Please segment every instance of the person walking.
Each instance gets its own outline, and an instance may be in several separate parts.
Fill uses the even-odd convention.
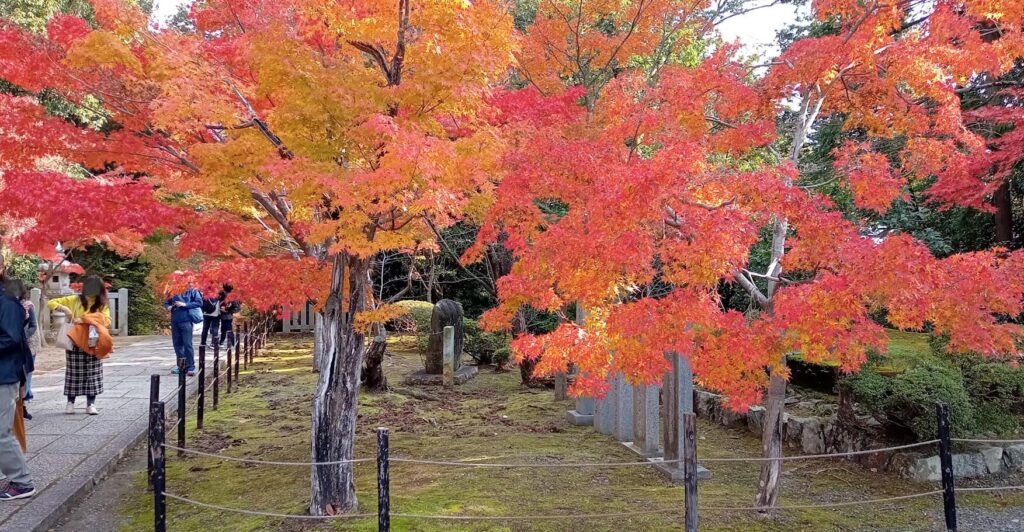
[[[174,347],[178,365],[171,373],[178,374],[183,366],[188,376],[195,376],[195,364],[193,342],[193,331],[196,324],[204,322],[204,317],[201,311],[203,304],[202,294],[195,288],[190,280],[185,291],[167,299],[165,306],[171,313],[172,342]],[[176,272],[179,276],[182,272]]]
[[[225,283],[222,290],[224,297],[221,301],[220,306],[221,306],[220,313],[221,328],[219,344],[222,348],[227,340],[229,346],[233,348],[235,340],[233,329],[233,323],[234,315],[240,312],[241,308],[240,302],[236,299],[228,299],[233,289],[233,285]]]
[[[101,359],[84,351],[76,344],[72,343],[72,349],[66,351],[66,371],[64,393],[68,399],[65,414],[74,414],[76,397],[85,395],[87,400],[86,411],[90,416],[100,414],[95,405],[96,396],[103,392],[103,365]],[[84,279],[81,294],[52,299],[48,304],[48,309],[63,312],[75,326],[85,324],[84,318],[87,314],[102,314],[108,327],[111,322],[111,318],[106,288],[101,278],[91,274]]]
[[[204,299],[202,307],[203,313],[203,324],[200,345],[210,347],[211,345],[208,341],[208,336],[211,331],[215,339],[220,330],[221,324],[221,303],[226,299],[227,293],[222,289],[215,297]]]
[[[22,395],[22,412],[24,419],[31,420],[32,416],[28,413],[26,404],[32,401],[33,397],[31,388],[32,376],[34,370],[35,354],[31,349],[32,343],[38,330],[37,317],[34,306],[31,301],[29,290],[23,281],[16,279],[11,279],[11,293],[17,297],[25,310],[26,320],[24,331],[26,356],[25,363],[25,376],[24,389]]]
[[[18,403],[21,396],[21,383],[25,376],[26,341],[24,336],[26,323],[25,310],[14,291],[15,287],[10,282],[4,282],[4,292],[0,297],[0,471],[8,481],[0,490],[0,501],[8,501],[32,497],[35,493],[34,482],[21,446],[14,433],[15,420],[18,414]]]

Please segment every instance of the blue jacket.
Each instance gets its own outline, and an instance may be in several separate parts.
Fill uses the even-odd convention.
[[[24,329],[26,324],[25,309],[17,299],[5,296],[0,296],[0,385],[20,383],[25,370],[24,363],[27,347],[24,334]]]
[[[187,323],[192,323],[189,311],[193,309],[201,309],[203,300],[202,294],[197,289],[190,289],[183,293],[172,297],[166,301],[165,306],[171,307],[171,318],[172,324]],[[179,301],[185,303],[185,307],[180,307],[174,306],[174,303]]]

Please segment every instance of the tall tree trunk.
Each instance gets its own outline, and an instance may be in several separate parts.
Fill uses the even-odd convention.
[[[766,410],[762,436],[762,457],[767,458],[780,458],[782,454],[782,442],[783,418],[786,390],[786,380],[779,375],[780,371],[773,371],[770,377],[765,406]],[[762,462],[755,507],[772,507],[776,505],[780,486],[781,474],[781,460],[775,460]],[[785,356],[780,362],[781,367],[785,368]]]
[[[355,328],[355,316],[366,308],[367,300],[369,260],[342,254],[334,256],[331,288],[324,314],[324,337],[334,338],[334,345],[324,349],[316,393],[313,400],[311,445],[313,462],[334,462],[352,459],[356,430],[357,405],[365,343],[364,335]],[[329,465],[312,466],[311,477],[312,490],[310,508],[311,515],[329,515],[353,511],[357,506],[352,463]]]
[[[777,459],[782,457],[782,446],[783,416],[785,403],[786,381],[784,377],[787,361],[783,353],[776,367],[771,369],[768,390],[766,396],[766,411],[762,435],[762,457],[770,459],[762,463],[755,503],[758,507],[774,507],[777,501],[780,487],[782,461]],[[779,279],[783,272],[782,261],[785,251],[785,242],[788,230],[788,220],[779,217],[773,224],[772,253],[772,261],[768,270],[767,304],[763,305],[762,312],[773,313],[772,302],[779,283],[773,279]]]
[[[1012,201],[1009,180],[1005,180],[995,192],[993,196],[993,203],[996,209],[995,216],[995,240],[997,244],[1008,244],[1012,243],[1013,237],[1013,224]]]

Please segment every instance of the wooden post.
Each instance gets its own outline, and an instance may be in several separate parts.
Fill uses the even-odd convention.
[[[213,409],[217,411],[219,404],[219,392],[220,370],[220,350],[219,345],[214,345],[214,366],[213,389]],[[230,353],[231,347],[230,342],[228,345],[228,353]]]
[[[945,521],[947,531],[953,532],[957,531],[956,501],[955,497],[954,478],[948,409],[947,405],[941,401],[936,404],[941,473]]]
[[[390,532],[390,500],[389,477],[389,432],[387,428],[382,427],[377,429],[377,477],[378,499],[378,528],[379,532]]]
[[[160,376],[152,373],[150,383],[150,403],[151,405],[160,401],[159,386],[160,388]],[[152,481],[153,473],[153,457],[151,449],[153,442],[153,435],[151,431],[149,434],[150,439],[149,441],[150,449],[147,450],[147,471],[148,487],[151,491],[153,487]],[[149,422],[151,428],[155,421],[153,411],[151,407]]]
[[[235,352],[234,367],[233,366],[234,372],[234,380],[236,391],[238,387],[238,380],[240,369],[240,354],[237,349]]]
[[[165,459],[165,421],[164,402],[157,402],[151,403],[149,435],[149,452],[153,459],[153,470],[150,481],[153,486],[154,504],[154,531],[159,532],[166,532],[166,515],[165,484],[166,480]]]
[[[199,386],[198,391],[196,415],[197,425],[197,429],[202,429],[204,421],[205,399],[205,378],[206,374],[205,370],[206,346],[199,346],[199,361],[198,380]],[[218,338],[214,335],[213,340],[216,347]]]
[[[446,326],[443,330],[443,347],[442,351],[443,357],[443,387],[454,387],[454,346],[455,342],[454,337],[454,326]]]
[[[227,377],[227,389],[223,391],[231,394],[231,352],[228,350],[226,360],[224,361],[224,365],[226,368],[224,371]],[[238,351],[238,348],[235,349]]]
[[[186,410],[186,396],[187,392],[186,379],[186,359],[180,359],[178,385],[179,383],[178,396],[177,424],[178,442],[178,448],[185,448],[186,430],[185,422]],[[177,455],[181,457],[184,453],[179,450]]]
[[[242,349],[246,357],[251,359],[250,352],[252,342],[251,335],[251,324],[247,323],[243,326],[242,341]]]
[[[684,474],[685,494],[685,531],[690,532],[697,532],[699,523],[697,505],[698,501],[697,480],[697,464],[696,447],[697,443],[696,430],[696,413],[688,412],[682,415],[682,421],[684,436],[684,458],[685,470]]]
[[[247,356],[247,354],[243,353],[243,361],[244,369],[248,369],[248,367],[251,362],[250,357]],[[232,334],[234,334],[233,331]]]

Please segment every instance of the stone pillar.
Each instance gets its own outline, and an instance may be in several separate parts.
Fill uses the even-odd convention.
[[[591,397],[580,397],[576,399],[575,409],[567,411],[567,419],[571,425],[592,425],[595,421],[595,399]],[[582,327],[585,317],[585,312],[581,305],[577,304],[576,309],[576,321],[578,325]],[[556,375],[556,400],[558,396],[558,381]],[[574,368],[577,373],[578,369]]]
[[[567,419],[570,424],[577,425],[592,425],[594,421],[595,401],[592,397],[577,397],[575,405],[575,409],[567,412]]]
[[[616,414],[617,396],[617,391],[613,380],[612,385],[604,397],[596,401],[593,419],[594,427],[599,433],[607,435],[612,435],[614,431]]]
[[[693,412],[693,376],[689,361],[686,357],[673,353],[668,353],[673,371],[664,375],[663,388],[663,404],[662,413],[663,429],[662,436],[664,448],[663,457],[664,462],[658,467],[674,481],[679,481],[683,479],[684,468],[682,462],[684,456],[683,447],[685,441],[682,420],[682,412]],[[702,467],[698,466],[697,477],[701,479],[710,478],[710,472]]]
[[[128,321],[129,317],[128,308],[128,300],[129,294],[127,288],[122,288],[117,291],[118,295],[118,303],[117,314],[119,335],[124,336],[128,336]]]
[[[625,380],[624,374],[619,373],[614,378],[614,386],[616,390],[614,433],[615,438],[621,442],[630,442],[634,440],[633,427],[633,386]]]
[[[634,438],[631,448],[640,455],[646,457],[660,456],[660,435],[659,410],[660,386],[636,385],[633,390],[633,428]]]
[[[453,326],[445,326],[443,329],[443,344],[442,348],[443,362],[443,387],[454,387],[455,361],[455,331]]]

